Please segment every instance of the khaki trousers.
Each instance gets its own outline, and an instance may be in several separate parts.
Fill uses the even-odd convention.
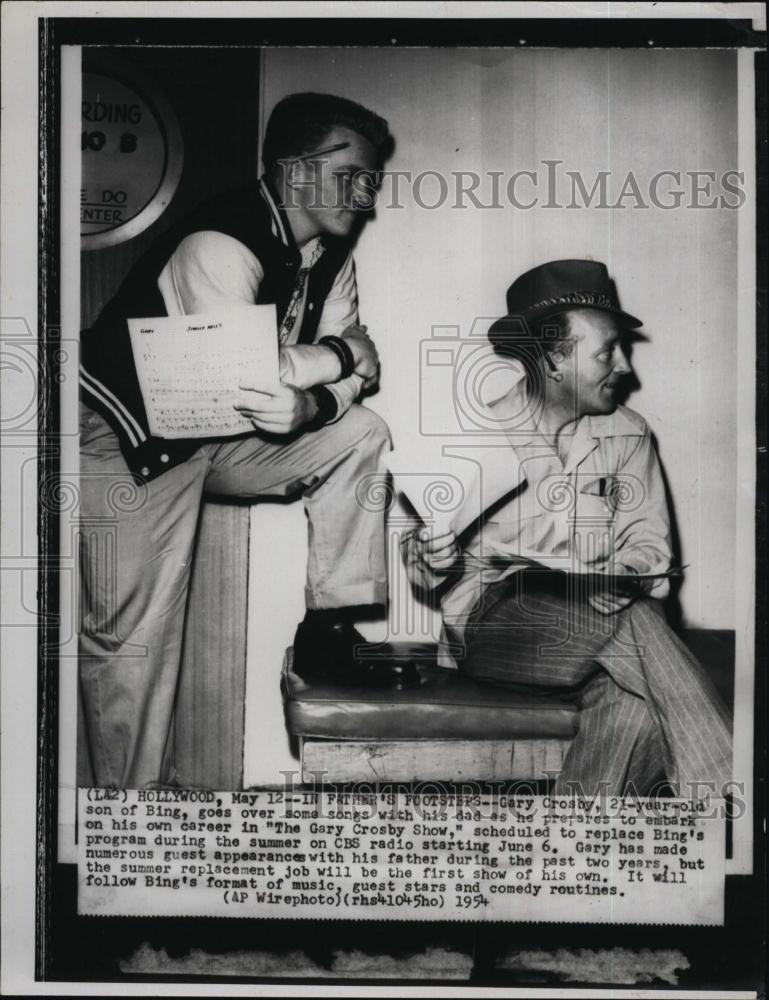
[[[202,445],[190,459],[142,486],[134,483],[114,433],[100,414],[81,406],[81,585],[83,612],[79,649],[80,681],[96,785],[134,788],[165,780],[163,762],[169,738],[179,669],[189,577],[199,512],[203,495],[250,499],[302,496],[308,517],[309,549],[306,594],[308,608],[329,608],[386,602],[386,585],[383,492],[367,488],[382,467],[383,453],[390,448],[387,426],[371,411],[355,404],[340,420],[319,430],[286,438],[253,435]]]

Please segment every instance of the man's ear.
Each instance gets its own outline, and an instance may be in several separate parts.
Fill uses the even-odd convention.
[[[294,159],[283,162],[284,178],[284,198],[286,207],[298,208],[310,201],[315,202],[318,197],[314,166],[308,162]],[[309,193],[305,194],[300,193],[306,189]]]
[[[561,371],[559,370],[560,366],[566,359],[568,352],[563,350],[560,347],[552,350],[544,350],[543,355],[546,366],[546,374],[547,378],[555,382],[562,382],[564,377]]]
[[[286,187],[293,189],[302,186],[303,174],[302,168],[303,164],[297,160],[289,160],[284,162],[283,168]]]
[[[560,367],[573,353],[575,346],[575,341],[571,340],[561,340],[551,348],[544,351],[545,362],[550,372],[554,372],[558,371]]]

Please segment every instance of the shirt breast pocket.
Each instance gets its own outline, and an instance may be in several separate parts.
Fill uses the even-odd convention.
[[[577,501],[574,522],[574,539],[579,551],[579,556],[582,561],[587,563],[604,561],[609,558],[613,550],[614,509],[604,497],[580,492]]]
[[[612,521],[614,517],[614,507],[609,497],[585,492],[580,492],[577,497],[576,504],[576,519],[581,520]]]

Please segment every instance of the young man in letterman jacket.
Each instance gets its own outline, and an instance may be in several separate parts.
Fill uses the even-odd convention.
[[[177,684],[188,584],[200,504],[204,494],[245,498],[302,495],[309,521],[309,553],[306,591],[307,613],[295,639],[295,671],[306,677],[317,671],[338,681],[355,681],[368,670],[374,683],[388,683],[388,668],[357,664],[352,649],[363,640],[352,626],[353,609],[386,602],[383,511],[356,502],[356,484],[378,470],[390,438],[384,422],[354,400],[378,378],[378,352],[359,323],[351,237],[372,194],[365,183],[381,165],[390,140],[386,121],[353,102],[326,94],[295,94],[276,105],[266,129],[263,156],[265,175],[252,185],[202,206],[161,238],[135,266],[82,340],[81,493],[84,617],[80,645],[80,679],[96,785],[132,787],[168,780],[163,765]],[[226,439],[164,440],[150,436],[125,321],[130,317],[208,313],[239,303],[275,303],[279,325],[281,385],[274,394],[244,388],[236,407],[254,423],[253,433]],[[120,484],[139,483],[137,502],[119,504]]]

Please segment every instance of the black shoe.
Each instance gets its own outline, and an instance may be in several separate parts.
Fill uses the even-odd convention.
[[[420,678],[416,665],[411,659],[397,658],[393,651],[392,658],[383,657],[381,647],[377,658],[365,658],[361,660],[356,668],[356,673],[366,678],[364,682],[368,687],[374,687],[401,690],[419,686]]]
[[[293,648],[293,672],[309,683],[316,682],[367,687],[401,689],[417,685],[420,681],[415,664],[409,660],[372,659],[366,655],[366,648],[371,645],[350,623],[342,619],[319,618],[309,615],[298,625]]]

